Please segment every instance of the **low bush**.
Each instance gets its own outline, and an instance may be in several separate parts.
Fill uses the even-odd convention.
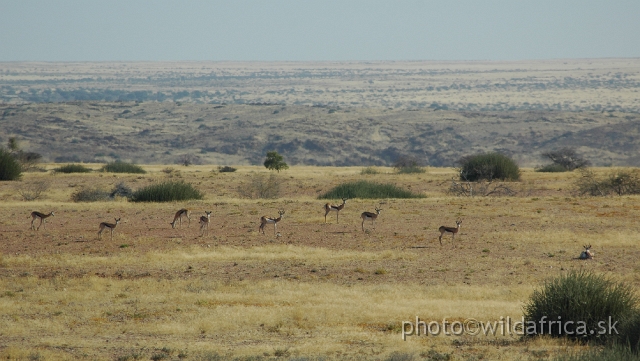
[[[360,173],[362,175],[375,175],[381,173],[375,168],[370,166],[370,167],[363,168]]]
[[[470,156],[466,156],[457,161],[460,166],[460,180],[473,182],[483,180],[491,181],[495,180],[510,181],[516,181],[520,179],[520,171],[518,165],[509,157],[499,153],[494,152]]]
[[[553,163],[554,164],[549,164],[535,169],[536,172],[565,172],[570,171],[563,166],[562,165]]]
[[[399,174],[411,174],[424,173],[426,172],[425,168],[418,166],[410,166],[406,167],[397,168],[396,171]]]
[[[237,171],[237,168],[232,167],[228,166],[220,166],[219,165],[218,170],[220,173],[227,172],[233,172]]]
[[[80,164],[68,164],[54,169],[53,172],[56,173],[88,173],[92,171],[92,169],[86,167]]]
[[[173,201],[196,200],[203,199],[204,195],[190,184],[181,181],[179,182],[165,182],[148,186],[136,191],[131,195],[130,200],[134,202],[168,202]]]
[[[575,185],[576,191],[578,195],[597,196],[619,195],[620,196],[625,195],[640,194],[640,175],[638,171],[630,171],[618,169],[613,171],[607,176],[603,177],[598,177],[591,169],[583,168],[580,171],[580,177],[576,180]]]
[[[22,169],[21,165],[11,152],[3,148],[0,148],[0,181],[6,181],[17,180],[21,178]]]
[[[127,186],[124,182],[119,182],[112,190],[110,193],[110,197],[112,198],[121,197],[126,198],[130,198],[133,196],[133,192],[131,188]]]
[[[623,324],[637,313],[638,302],[633,289],[629,286],[586,271],[573,271],[556,278],[546,281],[541,289],[534,291],[528,302],[524,305],[525,334],[529,336],[542,335],[549,335],[553,337],[564,337],[581,340],[594,340],[602,343],[607,342],[613,342],[618,339],[618,335],[609,333],[609,328],[603,331],[601,321],[607,325],[616,324]],[[563,327],[551,326],[549,322],[560,321]]]
[[[135,164],[118,161],[108,163],[101,168],[101,172],[122,173],[132,173],[143,174],[147,172],[141,167]]]
[[[96,188],[83,188],[73,193],[71,197],[72,201],[77,202],[88,202],[107,201],[112,199],[109,192],[105,190]]]
[[[407,190],[402,189],[392,184],[382,184],[365,181],[356,181],[358,182],[353,182],[342,184],[319,196],[318,199],[334,199],[347,198],[351,199],[355,198],[370,199],[395,198],[423,198],[423,195],[413,193]]]

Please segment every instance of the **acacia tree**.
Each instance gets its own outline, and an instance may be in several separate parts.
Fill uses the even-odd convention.
[[[283,161],[283,156],[277,153],[277,151],[269,151],[264,162],[265,167],[270,170],[274,170],[278,171],[288,169],[289,167],[286,162]]]
[[[553,163],[558,165],[569,171],[573,171],[573,170],[586,167],[590,165],[589,161],[584,159],[581,155],[577,154],[575,149],[570,147],[563,147],[555,150],[542,153],[542,156],[551,160]]]

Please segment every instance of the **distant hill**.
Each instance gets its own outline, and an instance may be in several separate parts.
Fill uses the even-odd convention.
[[[428,108],[406,109],[261,104],[251,105],[226,105],[171,102],[86,102],[11,104],[0,105],[0,141],[5,145],[9,137],[18,136],[24,149],[40,153],[50,162],[100,162],[119,159],[141,163],[169,164],[180,163],[187,159],[193,163],[223,165],[261,164],[267,151],[278,150],[289,164],[348,166],[390,165],[399,157],[405,155],[415,156],[426,165],[451,167],[460,156],[487,151],[498,151],[511,155],[523,166],[535,166],[545,162],[540,156],[541,152],[563,146],[573,146],[595,165],[640,166],[640,115],[613,111],[603,112],[519,111],[453,111]]]

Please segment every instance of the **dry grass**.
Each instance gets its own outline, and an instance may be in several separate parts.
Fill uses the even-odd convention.
[[[0,358],[45,359],[112,359],[166,353],[168,358],[200,359],[215,353],[226,357],[259,356],[274,358],[325,356],[330,359],[383,359],[393,352],[425,355],[430,349],[456,360],[489,359],[519,360],[534,359],[580,347],[560,340],[521,341],[515,336],[496,337],[448,336],[411,337],[401,341],[401,321],[475,318],[490,321],[508,316],[520,318],[522,304],[541,281],[567,270],[584,268],[607,274],[638,287],[640,283],[638,232],[638,197],[577,198],[571,196],[573,173],[546,174],[527,169],[517,186],[521,196],[458,198],[445,195],[454,170],[430,168],[426,174],[396,175],[384,167],[376,177],[427,195],[425,199],[364,201],[352,199],[340,214],[340,225],[332,218],[324,225],[323,202],[314,198],[337,184],[369,177],[360,173],[361,168],[294,167],[281,175],[286,185],[282,198],[266,201],[237,198],[236,185],[254,172],[267,172],[259,167],[240,167],[236,173],[213,173],[214,166],[175,167],[182,178],[203,190],[206,199],[182,204],[132,204],[124,201],[73,204],[69,200],[74,188],[86,184],[108,188],[123,180],[134,189],[168,177],[164,166],[144,166],[148,175],[73,174],[26,173],[24,182],[47,180],[51,185],[43,200],[22,202],[13,182],[0,183]],[[274,215],[280,207],[288,210],[275,237],[269,227],[264,235],[258,234],[259,216]],[[365,224],[366,232],[361,232],[359,214],[381,202],[383,210],[374,230]],[[122,216],[113,240],[97,241],[97,223]],[[193,224],[172,230],[169,224],[176,210],[185,206],[193,209]],[[454,242],[447,236],[439,246],[437,227],[451,224],[458,216],[465,221]],[[29,230],[30,211],[57,212],[39,232]],[[205,210],[213,210],[209,235],[201,238],[194,218]],[[592,244],[596,259],[589,261],[576,260],[584,243]]]

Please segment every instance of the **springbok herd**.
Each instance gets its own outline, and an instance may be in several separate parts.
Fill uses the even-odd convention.
[[[274,224],[274,235],[278,236],[277,225],[283,218],[285,213],[285,209],[280,209],[278,218],[274,217],[262,216],[260,219],[259,233],[265,234],[264,227],[268,224]],[[31,230],[39,230],[40,226],[46,227],[46,219],[55,215],[53,211],[47,214],[36,211],[31,212]],[[173,221],[169,223],[173,229],[178,225],[182,228],[182,221],[183,217],[187,219],[189,226],[191,218],[191,210],[186,208],[182,208],[175,213]],[[459,231],[462,223],[462,219],[457,219],[455,227],[440,226],[438,230],[440,232],[439,241],[442,246],[442,236],[448,233],[452,234],[452,240],[455,240],[455,236]],[[348,198],[342,198],[342,204],[336,205],[328,203],[324,204],[325,216],[325,223],[327,223],[327,215],[332,211],[336,212],[336,220],[339,224],[339,213],[345,206]],[[365,221],[371,220],[373,229],[375,229],[375,221],[380,214],[381,209],[375,206],[375,212],[364,212],[361,214],[362,224],[361,222],[362,231],[365,231],[364,226]],[[208,235],[208,230],[211,219],[212,211],[204,211],[205,215],[200,216],[199,220],[201,236]],[[113,232],[122,219],[114,217],[115,223],[103,222],[99,224],[98,238],[101,239],[102,232],[107,228],[110,232],[111,241],[113,238]],[[583,250],[578,258],[586,260],[593,259],[594,254],[591,250],[591,245],[585,245]],[[34,223],[38,218],[40,222],[36,228]]]
[[[39,230],[40,226],[46,227],[46,219],[55,215],[53,211],[48,214],[36,211],[31,212],[31,230]],[[262,216],[260,219],[259,233],[265,234],[265,225],[270,224],[274,224],[274,234],[277,234],[277,225],[283,218],[285,213],[285,209],[280,209],[278,218],[274,217]],[[183,219],[186,218],[189,226],[191,219],[191,209],[183,208],[175,212],[173,220],[169,223],[174,230],[178,224],[181,228]],[[327,202],[324,206],[325,214],[325,223],[327,223],[327,216],[331,211],[336,212],[336,220],[339,224],[339,213],[345,206],[348,198],[342,198],[342,204],[338,205],[333,205]],[[365,221],[371,221],[374,229],[376,220],[380,214],[381,209],[375,206],[375,212],[363,212],[361,215],[362,223],[361,225],[362,231],[365,231],[364,226]],[[99,224],[98,238],[100,239],[103,231],[107,229],[110,231],[111,239],[113,238],[113,232],[122,219],[114,217],[115,223],[103,222]],[[205,215],[199,217],[201,236],[208,234],[208,228],[210,223],[212,211],[205,211]],[[455,239],[455,234],[459,231],[462,220],[456,221],[456,227],[450,227],[442,226],[439,228],[440,236],[440,244],[442,244],[442,236],[446,233],[451,233]],[[36,228],[34,224],[37,220],[41,221]]]

